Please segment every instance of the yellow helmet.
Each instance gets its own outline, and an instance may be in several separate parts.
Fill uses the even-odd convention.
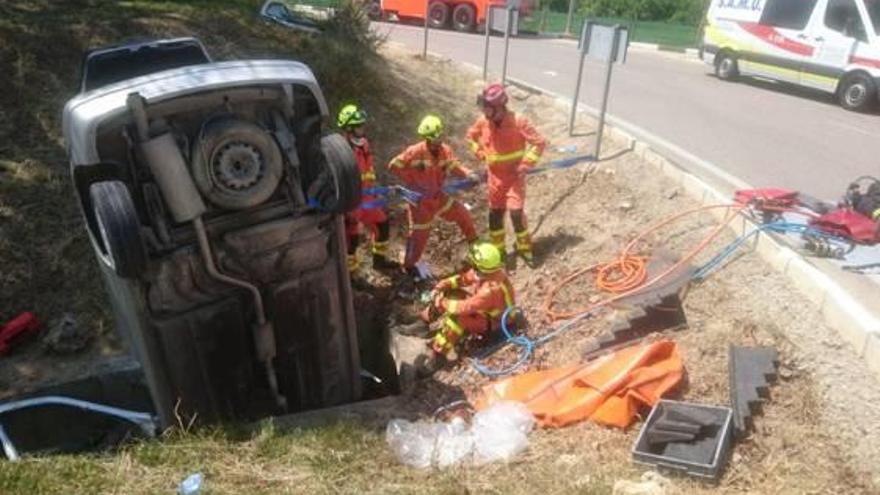
[[[503,265],[502,255],[499,249],[493,244],[486,242],[477,242],[470,248],[469,257],[470,261],[477,270],[483,273],[492,273],[501,269]]]
[[[424,117],[420,123],[417,131],[420,137],[430,140],[436,140],[443,134],[443,121],[437,115],[429,115]]]
[[[340,111],[337,118],[337,123],[338,127],[343,129],[354,126],[363,125],[367,119],[367,113],[354,104],[347,104]]]

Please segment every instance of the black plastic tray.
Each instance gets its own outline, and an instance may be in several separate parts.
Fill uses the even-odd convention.
[[[714,480],[719,478],[727,461],[732,439],[732,408],[697,404],[661,399],[651,412],[640,432],[633,449],[633,460],[637,463],[665,468],[693,476]],[[665,410],[671,408],[686,413],[690,411],[699,411],[710,414],[718,420],[708,428],[708,434],[699,440],[688,443],[671,443],[651,446],[646,436],[646,432]]]

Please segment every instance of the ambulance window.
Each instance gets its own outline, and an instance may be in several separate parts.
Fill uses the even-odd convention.
[[[789,29],[794,29],[799,30],[805,28],[811,16],[817,0],[767,0],[762,16],[759,24]]]
[[[880,0],[866,0],[865,4],[867,8],[870,19],[873,25],[874,31],[880,37]]]
[[[825,16],[825,25],[829,28],[839,32],[846,36],[867,42],[867,38],[865,28],[854,0],[829,0],[827,10]]]

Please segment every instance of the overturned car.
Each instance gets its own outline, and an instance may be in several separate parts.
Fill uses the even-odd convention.
[[[344,232],[341,214],[359,204],[360,180],[351,150],[342,136],[324,133],[327,104],[312,71],[300,62],[277,60],[212,62],[198,40],[186,38],[138,43],[91,51],[83,61],[81,93],[65,104],[63,127],[74,182],[86,227],[106,285],[119,330],[141,364],[163,425],[196,416],[203,420],[246,419],[349,402],[360,399],[360,369],[350,284],[345,264]]]

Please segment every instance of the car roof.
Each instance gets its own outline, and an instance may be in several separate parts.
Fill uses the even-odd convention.
[[[71,164],[90,164],[99,162],[95,141],[98,127],[101,123],[127,112],[126,100],[129,94],[137,92],[150,104],[205,91],[258,85],[295,84],[307,87],[316,98],[322,115],[328,116],[328,108],[322,92],[312,71],[303,63],[286,60],[247,60],[195,65],[158,72],[108,85],[79,95],[68,101],[63,111],[63,129]]]

